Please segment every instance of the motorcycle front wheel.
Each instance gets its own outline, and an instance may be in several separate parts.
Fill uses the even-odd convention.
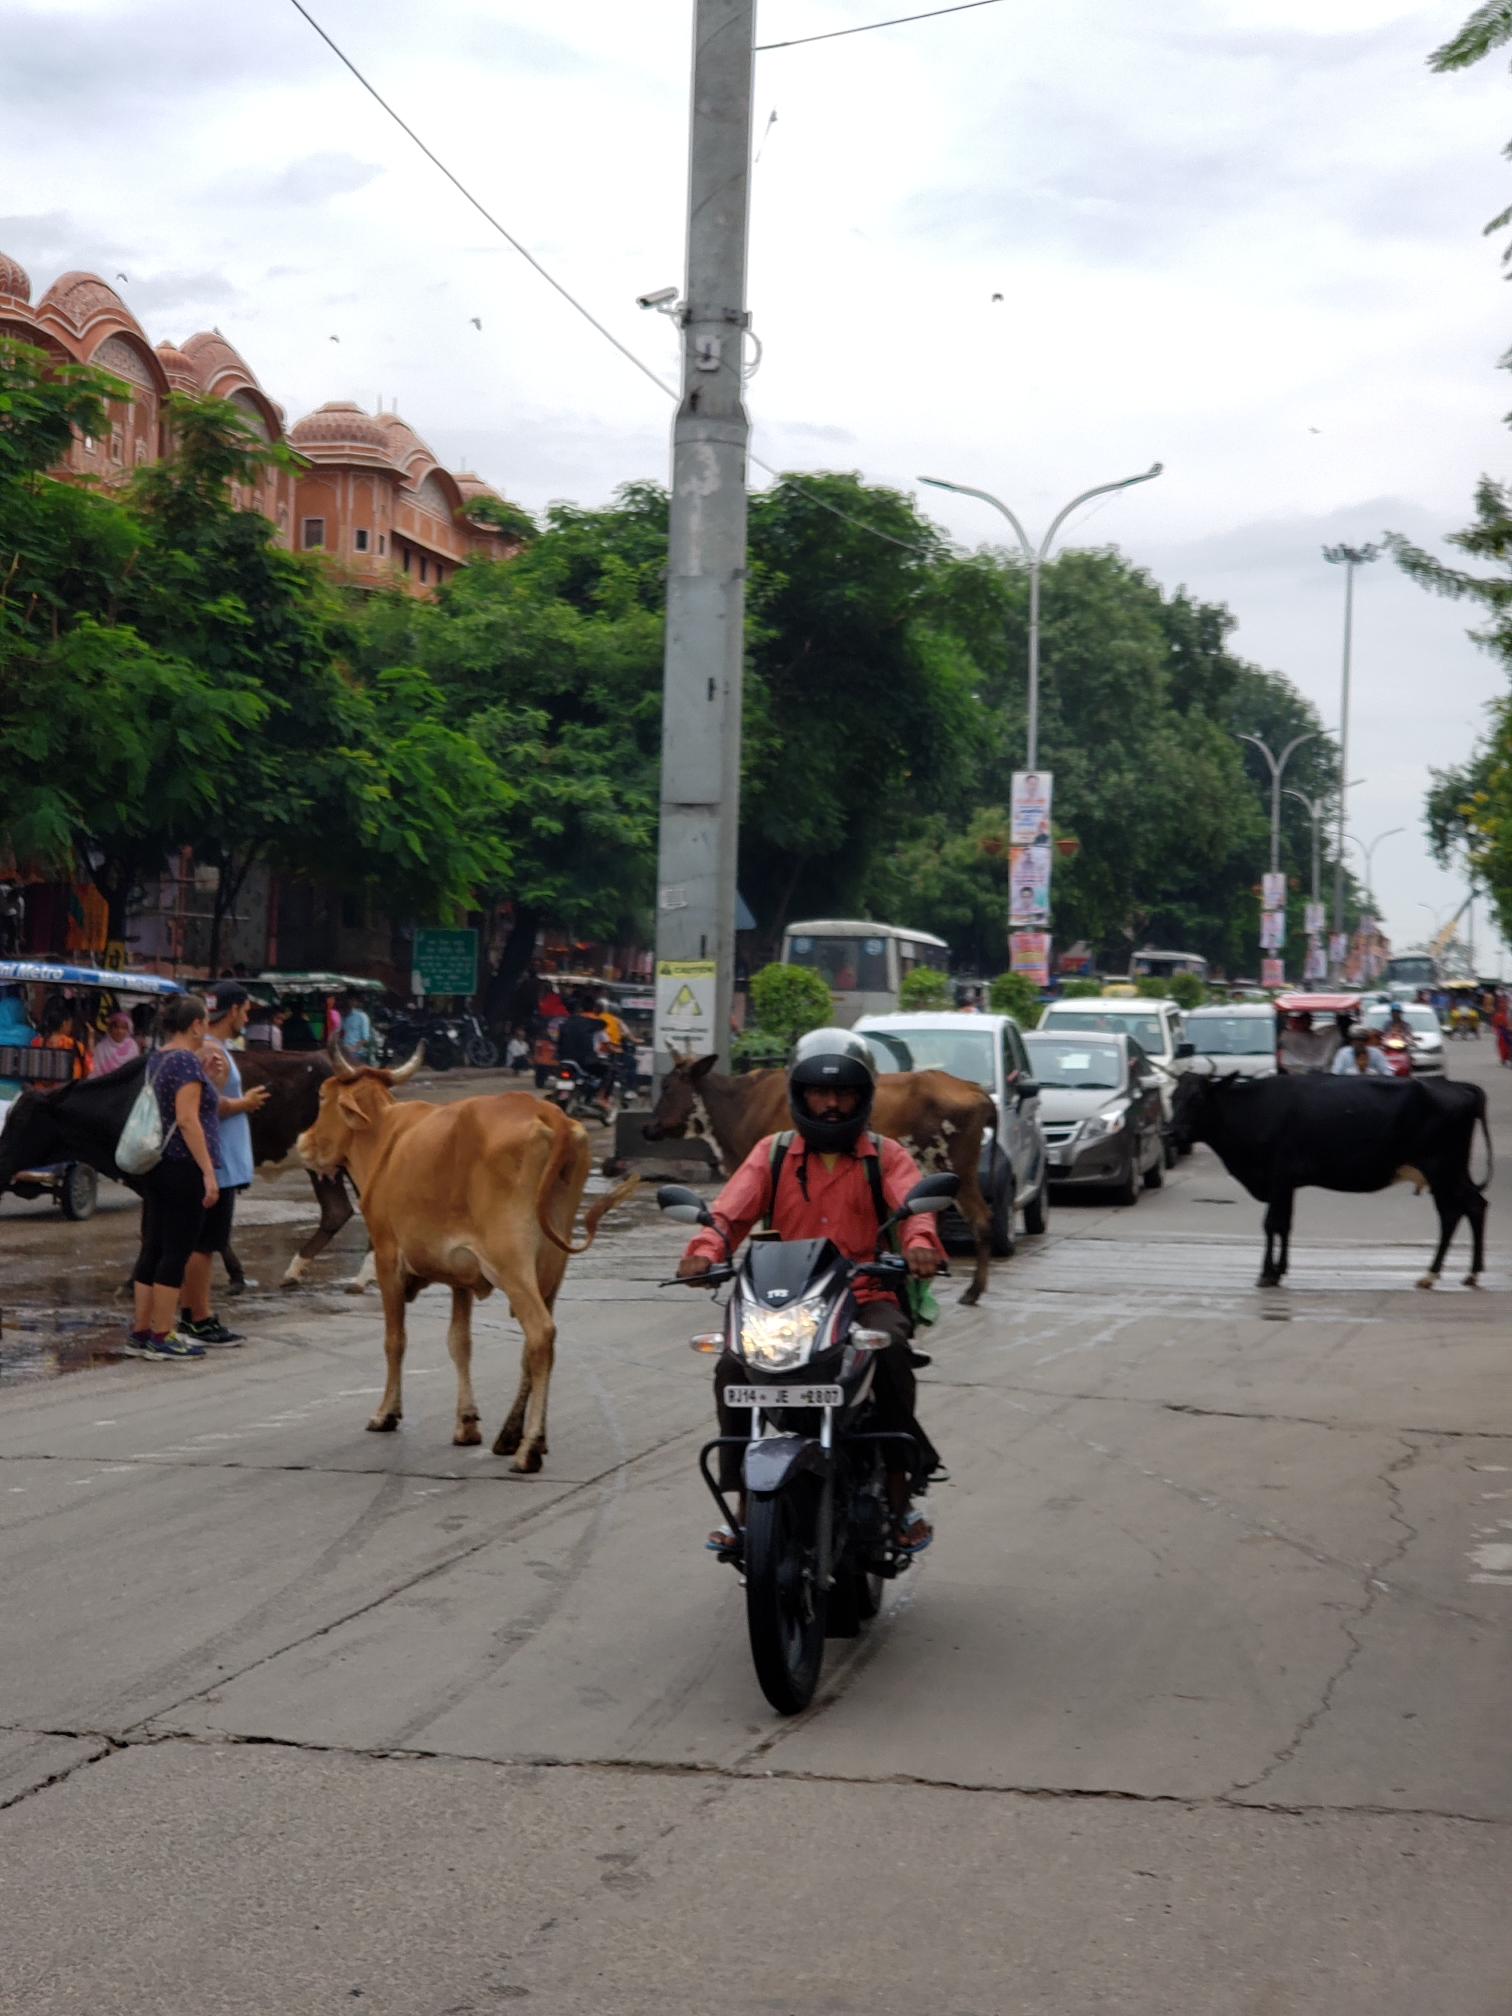
[[[466,1061],[470,1067],[478,1069],[490,1069],[497,1065],[499,1057],[497,1045],[487,1038],[474,1035],[468,1038],[466,1045]]]
[[[744,1548],[749,1639],[758,1681],[767,1700],[780,1714],[797,1714],[810,1704],[818,1682],[824,1652],[826,1593],[818,1584],[817,1531],[820,1498],[815,1480],[801,1475],[771,1495],[753,1495],[749,1502]]]

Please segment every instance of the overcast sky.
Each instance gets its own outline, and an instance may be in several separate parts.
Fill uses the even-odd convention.
[[[1397,528],[1433,547],[1467,519],[1476,476],[1505,473],[1512,303],[1481,225],[1511,199],[1512,88],[1500,59],[1460,78],[1432,77],[1423,60],[1471,7],[1372,0],[1004,0],[972,12],[758,57],[750,301],[766,359],[750,390],[757,453],[781,467],[843,467],[910,489],[926,473],[995,490],[1037,531],[1079,489],[1164,461],[1166,474],[1070,526],[1073,541],[1116,544],[1163,582],[1230,605],[1240,652],[1289,675],[1336,722],[1343,581],[1319,548]],[[626,478],[665,477],[670,402],[604,343],[479,219],[369,99],[287,1],[0,0],[7,106],[0,143],[0,243],[43,288],[72,266],[110,277],[156,341],[219,325],[293,419],[328,398],[391,399],[451,467],[471,466],[532,509],[560,496],[600,503]],[[311,11],[466,183],[620,337],[671,378],[675,332],[634,296],[681,279],[691,1],[311,0]],[[1390,934],[1403,947],[1459,902],[1464,884],[1427,860],[1420,817],[1428,766],[1463,759],[1503,678],[1465,638],[1466,611],[1415,590],[1384,560],[1360,577],[1350,824],[1363,841],[1402,825],[1375,853],[1375,881]],[[759,39],[770,42],[914,10],[885,0],[763,0]],[[1001,523],[985,505],[924,491],[929,510],[964,543],[998,539]]]

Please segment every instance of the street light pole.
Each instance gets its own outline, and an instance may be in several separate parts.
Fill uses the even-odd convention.
[[[1356,568],[1372,562],[1379,557],[1380,547],[1372,544],[1356,547],[1342,544],[1323,548],[1324,559],[1333,564],[1343,564],[1346,570],[1346,590],[1342,666],[1340,729],[1340,785],[1337,818],[1337,839],[1333,915],[1333,934],[1337,939],[1344,931],[1344,848],[1347,788],[1348,743],[1352,640],[1353,581]],[[1337,962],[1338,971],[1342,972],[1342,962]]]
[[[1288,742],[1278,759],[1260,737],[1245,733],[1238,733],[1236,738],[1247,742],[1258,748],[1265,757],[1272,774],[1271,864],[1272,874],[1279,872],[1280,812],[1281,778],[1287,763],[1294,751],[1307,741],[1316,738],[1321,731],[1310,731]]]
[[[1406,828],[1395,828],[1382,831],[1367,846],[1352,834],[1346,835],[1346,840],[1361,852],[1365,859],[1365,884],[1373,918],[1379,921],[1377,901],[1373,890],[1373,853],[1383,839],[1405,832]]]
[[[1011,524],[1029,567],[1030,595],[1028,651],[1027,742],[1026,769],[1038,769],[1039,645],[1040,573],[1059,528],[1075,509],[1092,498],[1149,481],[1162,474],[1163,464],[1156,462],[1148,471],[1119,481],[1092,487],[1072,499],[1054,519],[1037,550],[1033,547],[1018,517],[997,497],[981,489],[928,477],[918,478],[923,483],[979,499],[994,506]]]

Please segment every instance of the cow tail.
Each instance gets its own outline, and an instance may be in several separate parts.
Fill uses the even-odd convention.
[[[565,1125],[553,1129],[552,1150],[537,1190],[536,1211],[538,1226],[550,1243],[566,1254],[575,1255],[585,1252],[594,1242],[598,1225],[606,1213],[630,1194],[638,1186],[639,1176],[632,1176],[607,1195],[597,1200],[585,1216],[585,1238],[581,1245],[574,1245],[563,1239],[547,1219],[547,1204],[552,1188],[561,1175],[568,1157],[575,1150],[574,1131]]]

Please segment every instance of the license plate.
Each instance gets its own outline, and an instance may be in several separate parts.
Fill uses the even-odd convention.
[[[837,1385],[727,1385],[724,1390],[725,1405],[733,1409],[749,1409],[757,1406],[767,1409],[836,1406],[843,1404],[844,1396],[842,1386]]]

